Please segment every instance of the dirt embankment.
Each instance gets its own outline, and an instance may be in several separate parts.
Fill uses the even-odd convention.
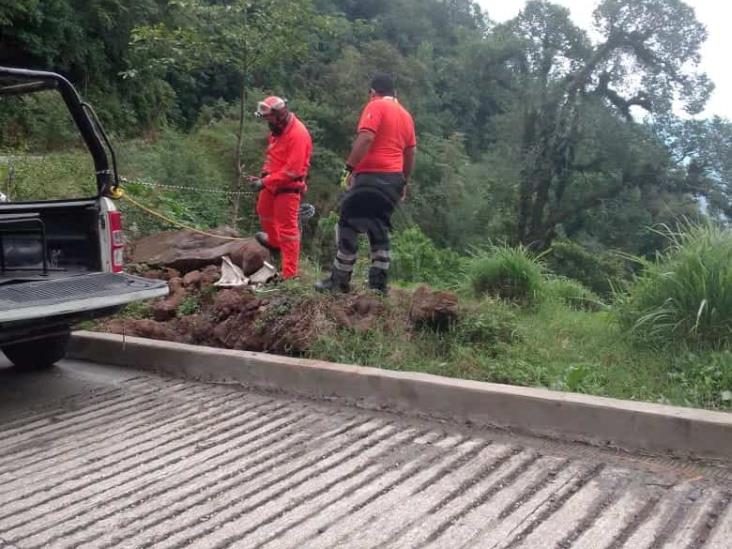
[[[131,269],[139,275],[168,281],[170,296],[98,324],[98,329],[106,332],[233,349],[292,354],[305,354],[319,338],[334,335],[344,330],[364,332],[381,327],[387,329],[398,326],[409,330],[422,328],[445,329],[458,319],[458,300],[454,294],[422,287],[413,292],[395,289],[387,299],[370,292],[333,296],[321,295],[298,288],[275,287],[272,292],[257,292],[248,288],[223,289],[213,285],[220,277],[221,255],[229,255],[249,275],[270,258],[265,249],[249,241],[227,246],[212,253],[200,251],[201,237],[184,232],[153,235],[131,246],[130,256],[138,262]]]

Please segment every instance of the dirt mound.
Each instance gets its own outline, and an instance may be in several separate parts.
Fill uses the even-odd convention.
[[[414,292],[409,312],[410,319],[416,326],[442,330],[446,329],[457,321],[459,316],[459,306],[457,297],[453,292],[439,291],[435,291],[426,286],[421,286]]]
[[[214,286],[220,275],[218,264],[200,264],[198,268],[186,270],[191,264],[172,263],[180,268],[164,267],[152,269],[141,264],[135,272],[139,275],[168,281],[170,292],[168,297],[151,303],[142,312],[136,307],[134,313],[138,318],[117,318],[101,323],[98,327],[101,331],[215,347],[296,355],[306,354],[320,338],[329,336],[348,337],[347,331],[361,333],[398,326],[407,329],[427,327],[443,330],[458,318],[458,297],[448,292],[436,292],[425,286],[413,293],[395,288],[387,299],[373,293],[331,296],[309,293],[280,291],[258,294],[248,288],[221,289]]]

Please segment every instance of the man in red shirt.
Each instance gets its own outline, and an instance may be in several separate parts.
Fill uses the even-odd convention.
[[[337,229],[338,251],[332,268],[330,277],[316,284],[316,290],[349,292],[350,280],[357,257],[358,233],[365,233],[369,240],[371,255],[371,266],[369,272],[369,287],[382,293],[387,292],[387,272],[390,261],[389,231],[391,227],[391,216],[398,202],[405,197],[407,181],[413,169],[416,149],[416,139],[412,116],[397,102],[393,77],[384,73],[378,73],[372,78],[369,102],[363,110],[358,126],[358,133],[342,174],[342,180],[348,188],[341,204],[340,217]]]
[[[306,181],[309,169],[312,150],[312,142],[310,134],[304,125],[293,113],[289,112],[286,101],[276,96],[271,96],[258,103],[256,115],[267,120],[270,130],[265,160],[261,173],[261,179],[255,180],[253,186],[259,193],[257,204],[257,211],[263,231],[256,233],[255,237],[259,243],[273,251],[280,251],[282,256],[282,277],[286,279],[297,276],[300,250],[300,232],[298,224],[298,216],[301,198],[307,188]]]

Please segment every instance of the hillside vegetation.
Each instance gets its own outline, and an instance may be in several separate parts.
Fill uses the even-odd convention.
[[[366,100],[370,75],[378,68],[396,73],[400,101],[415,115],[419,155],[408,198],[395,215],[393,281],[409,289],[424,283],[456,292],[461,299],[462,318],[446,331],[417,330],[394,320],[405,311],[388,299],[384,322],[366,333],[336,325],[301,352],[307,356],[495,381],[721,409],[732,409],[732,125],[727,119],[677,116],[701,113],[713,85],[698,68],[706,31],[681,0],[601,0],[596,4],[594,33],[575,26],[566,9],[547,1],[530,0],[516,19],[499,24],[470,0],[189,0],[115,0],[104,2],[18,0],[0,5],[0,64],[61,71],[94,106],[114,139],[127,194],[176,223],[205,229],[227,224],[248,235],[258,227],[245,175],[259,173],[267,129],[251,115],[257,100],[267,93],[283,95],[314,136],[314,152],[307,201],[315,205],[317,215],[306,224],[303,241],[306,270],[302,279],[277,291],[318,304],[309,287],[333,257],[333,230],[340,193],[336,179],[351,143],[358,115]],[[57,96],[46,93],[0,100],[0,190],[14,200],[88,195],[94,192],[93,168]],[[121,200],[129,241],[171,226]],[[197,309],[197,303],[188,302],[181,316]]]

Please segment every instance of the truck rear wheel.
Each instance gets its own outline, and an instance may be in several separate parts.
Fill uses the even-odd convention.
[[[29,369],[42,369],[49,368],[65,356],[70,336],[70,332],[27,341],[6,345],[2,347],[2,351],[11,362],[17,367]]]

